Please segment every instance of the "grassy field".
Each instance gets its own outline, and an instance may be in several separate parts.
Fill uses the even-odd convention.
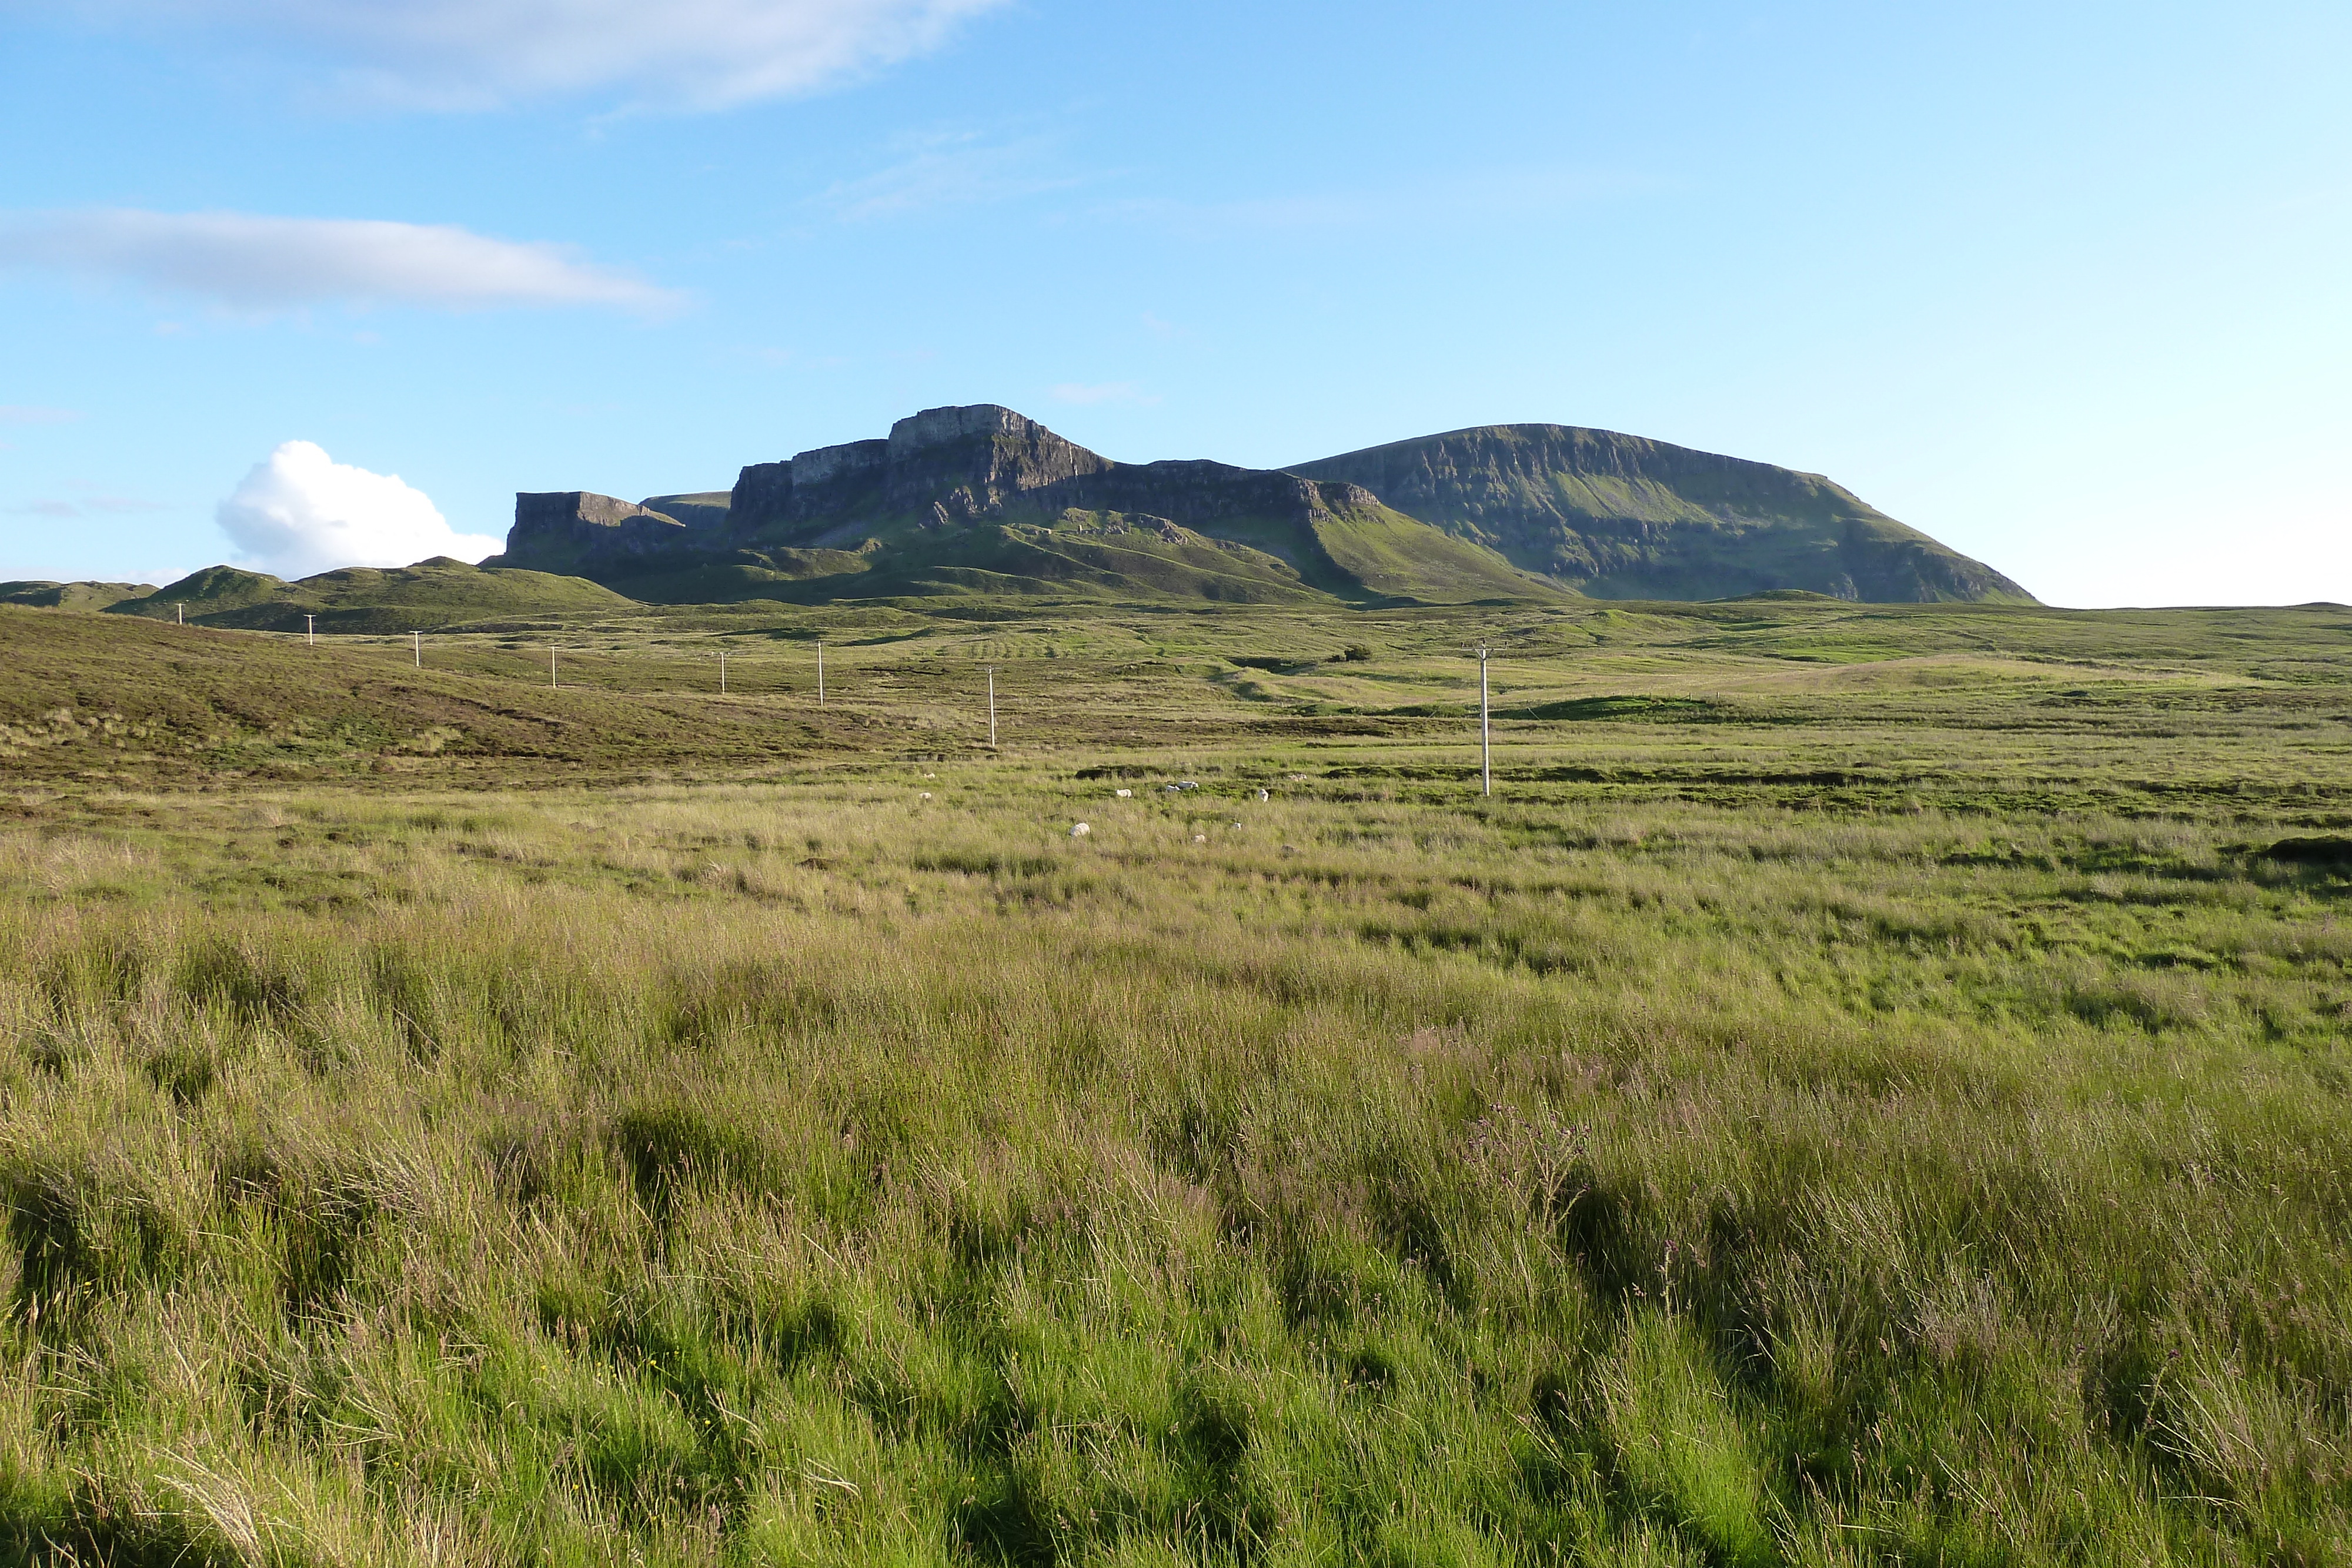
[[[741,608],[499,627],[409,650],[0,607],[0,1561],[61,1563],[2328,1563],[2352,1560],[2352,612],[2067,612],[1788,601],[1378,613]],[[1497,647],[1496,795],[1477,793],[1475,637]],[[999,669],[1001,749],[985,748],[985,665]]]

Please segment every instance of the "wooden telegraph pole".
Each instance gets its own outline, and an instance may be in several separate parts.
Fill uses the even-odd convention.
[[[817,645],[816,661],[817,693],[821,707],[825,706],[824,667],[824,644],[820,641]]]
[[[306,641],[308,646],[315,647],[315,614],[306,613]]]
[[[721,693],[726,695],[728,690],[728,682],[726,669],[727,653],[722,651],[718,653]]]
[[[987,670],[988,683],[989,743],[992,750],[997,747],[997,725],[994,675],[996,671],[994,666],[988,666]]]
[[[414,666],[421,669],[421,632],[412,632]]]

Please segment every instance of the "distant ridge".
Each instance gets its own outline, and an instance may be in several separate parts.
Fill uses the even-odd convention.
[[[172,621],[184,613],[187,623],[223,628],[300,632],[313,615],[319,632],[384,634],[510,617],[628,609],[629,601],[596,584],[578,579],[522,570],[490,570],[439,556],[402,569],[346,568],[292,581],[226,566],[209,567],[160,590],[106,606],[106,613]]]
[[[1592,596],[1614,599],[1707,600],[1790,588],[1877,603],[1961,601],[2035,601],[2025,589],[1999,572],[1887,517],[1825,477],[1603,430],[1531,423],[1478,427],[1397,442],[1297,465],[1293,471],[1318,480],[1351,482],[1379,494],[1389,505],[1462,538],[1491,547],[1517,565]]]
[[[1476,427],[1383,444],[1273,471],[1194,459],[1124,464],[1087,449],[1008,407],[982,404],[929,409],[896,422],[888,434],[743,465],[732,489],[667,492],[635,502],[583,490],[520,493],[505,550],[476,566],[439,558],[403,569],[343,569],[293,582],[222,565],[160,589],[117,583],[0,582],[0,601],[276,631],[404,632],[507,618],[764,600],[803,603],[945,597],[1378,606],[1591,598],[1702,601],[1802,594],[1867,602],[2036,602],[2014,580],[1882,513],[1826,477],[1608,431],[1541,423]]]
[[[898,422],[888,434],[746,465],[730,491],[655,496],[639,504],[578,491],[520,496],[503,564],[585,575],[635,597],[677,602],[759,597],[803,601],[937,594],[1021,594],[1282,601],[1307,595],[1358,603],[1544,597],[1564,591],[1612,599],[1708,600],[1788,590],[1873,602],[2034,601],[2013,580],[1883,514],[1825,477],[1607,431],[1536,423],[1473,428],[1378,446],[1272,471],[1202,461],[1114,462],[1004,406],[985,404],[929,409]]]

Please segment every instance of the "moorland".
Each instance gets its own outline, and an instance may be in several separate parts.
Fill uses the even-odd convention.
[[[460,634],[321,637],[0,605],[0,1560],[46,1563],[2322,1563],[2352,1549],[2352,610],[2071,612],[2017,603],[1860,605],[1816,598],[1351,608],[1061,601],[626,607],[586,596]],[[1480,792],[1475,645],[1493,646],[1494,793]]]

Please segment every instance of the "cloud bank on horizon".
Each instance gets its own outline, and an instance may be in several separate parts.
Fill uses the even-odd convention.
[[[216,510],[217,524],[241,553],[237,565],[291,580],[341,567],[408,565],[438,555],[475,562],[502,548],[499,538],[456,532],[426,495],[396,476],[336,462],[315,443],[295,440],[283,443],[254,467]]]
[[[365,306],[409,305],[452,309],[522,306],[607,306],[656,314],[677,308],[683,297],[636,278],[579,260],[570,246],[496,239],[458,227],[374,220],[297,218],[221,212],[184,214],[100,209],[0,214],[0,267],[39,267],[82,277],[120,277],[156,289],[195,296],[231,309],[267,311],[336,301]]]
[[[339,61],[338,86],[382,101],[430,110],[480,110],[530,98],[620,86],[640,94],[633,106],[709,110],[815,89],[834,80],[890,65],[934,48],[966,17],[994,8],[1005,0],[672,0],[655,5],[641,0],[79,0],[69,9],[94,23],[149,30],[230,32],[268,47],[293,43]],[[37,0],[0,0],[0,10],[32,10]]]

